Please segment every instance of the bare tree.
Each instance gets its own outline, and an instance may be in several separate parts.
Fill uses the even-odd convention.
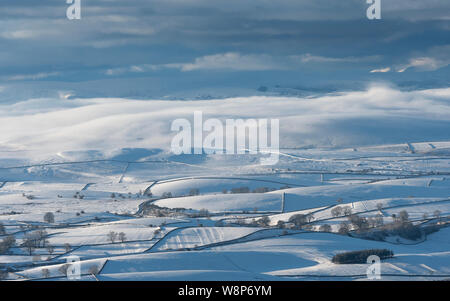
[[[6,233],[5,227],[1,221],[0,223],[0,235],[5,235]]]
[[[35,243],[32,239],[25,239],[23,243],[22,244],[23,247],[27,252],[30,256],[32,255],[35,249],[36,248]]]
[[[172,193],[170,192],[164,192],[161,197],[162,198],[172,198]]]
[[[65,243],[64,246],[66,253],[70,252],[71,250],[71,245],[69,243]]]
[[[0,243],[0,254],[5,254],[9,252],[10,248],[14,246],[16,241],[14,236],[13,235],[9,235],[3,239]]]
[[[435,210],[433,214],[434,217],[438,219],[440,219],[441,215],[441,211],[439,210]]]
[[[409,218],[409,215],[407,211],[405,210],[403,210],[399,212],[398,216],[399,220],[401,223],[405,223],[408,222]]]
[[[333,217],[337,217],[341,216],[343,212],[343,208],[339,206],[334,207],[331,211],[331,213]]]
[[[7,278],[8,276],[8,271],[4,269],[4,266],[0,264],[0,280],[3,280]]]
[[[111,243],[114,243],[117,238],[117,233],[113,231],[110,231],[107,235],[109,241],[111,241]]]
[[[44,217],[44,221],[48,223],[53,223],[55,222],[54,215],[52,212],[48,212],[46,213],[45,213]]]
[[[45,247],[48,242],[49,241],[45,238],[49,235],[48,234],[45,230],[38,230],[36,231],[35,231],[37,238],[37,243],[38,243],[37,247],[40,247],[42,243],[42,247]]]
[[[52,255],[54,251],[54,247],[53,246],[48,244],[46,247],[47,250],[50,255]]]
[[[204,208],[200,210],[198,214],[199,216],[204,217],[209,217],[210,215],[209,211],[206,209]]]
[[[43,231],[41,230],[39,231],[32,232],[24,234],[23,242],[21,246],[26,250],[29,255],[33,255],[32,254],[36,248],[40,246],[40,242],[42,238],[41,236],[42,234],[40,231]]]
[[[126,241],[126,234],[124,232],[120,232],[118,235],[119,240],[123,243]]]
[[[320,231],[325,232],[331,232],[332,229],[330,225],[326,224],[324,224],[320,226],[319,229]]]
[[[69,264],[64,264],[60,266],[58,270],[59,272],[65,276],[67,276],[67,274],[68,270],[71,265]]]
[[[345,216],[348,216],[352,214],[352,210],[351,207],[347,206],[345,208],[344,206],[343,212]]]
[[[92,267],[91,265],[88,271],[89,274],[93,275],[97,275],[99,273],[99,269],[96,265],[92,265]]]
[[[378,227],[383,226],[384,222],[384,218],[382,214],[377,214],[375,218],[377,228]]]
[[[44,278],[49,278],[50,276],[50,271],[48,269],[44,268],[44,270],[43,268],[41,272],[43,277]]]
[[[349,233],[350,229],[348,223],[344,222],[342,222],[339,226],[339,228],[338,233],[343,234],[345,235]]]

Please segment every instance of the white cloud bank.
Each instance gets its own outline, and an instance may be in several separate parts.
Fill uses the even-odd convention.
[[[174,133],[170,131],[171,122],[178,118],[193,119],[193,111],[203,111],[204,118],[278,118],[280,122],[280,145],[289,147],[310,145],[325,146],[354,146],[387,142],[398,143],[444,139],[450,140],[448,129],[450,125],[450,89],[428,90],[405,92],[382,86],[372,86],[369,90],[320,96],[316,98],[255,97],[198,101],[164,101],[154,100],[140,101],[120,99],[75,99],[71,100],[59,99],[40,99],[0,106],[0,154],[7,150],[24,150],[41,155],[49,155],[64,151],[83,150],[98,150],[108,153],[114,150],[127,147],[160,148],[168,150]]]

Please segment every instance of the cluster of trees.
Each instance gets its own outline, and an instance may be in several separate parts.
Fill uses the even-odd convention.
[[[367,263],[367,258],[372,255],[375,255],[382,259],[392,258],[394,255],[393,251],[386,249],[370,249],[368,250],[354,251],[337,254],[332,258],[332,262],[338,264],[363,264]]]
[[[343,207],[338,206],[332,209],[332,215],[335,217],[343,216],[347,216],[347,221],[342,222],[339,226],[338,233],[345,235],[349,233],[349,231],[353,229],[360,233],[369,230],[369,229],[383,226],[384,222],[383,214],[378,214],[374,217],[370,217],[368,218],[360,216],[356,214],[353,214],[350,207]]]
[[[5,235],[6,234],[6,230],[5,227],[1,221],[0,224],[0,235]]]
[[[159,217],[169,217],[178,216],[182,214],[185,214],[185,209],[183,208],[173,208],[161,207],[157,205],[150,203],[146,204],[145,204],[143,210],[142,208],[142,213],[145,215],[149,215]]]
[[[206,209],[202,209],[197,212],[198,213],[193,213],[189,214],[189,217],[195,218],[204,217],[209,218],[210,216],[210,212]]]
[[[245,193],[251,193],[249,192],[256,193],[264,193],[272,191],[276,190],[274,189],[276,188],[262,187],[258,187],[252,190],[249,187],[245,186],[244,187],[240,187],[232,188],[230,191],[230,193],[234,194]],[[229,190],[225,189],[222,192],[227,195],[228,191]]]
[[[265,216],[263,217],[257,221],[258,225],[262,226],[263,227],[268,227],[270,223],[270,218],[267,216]]]
[[[8,253],[11,248],[15,245],[16,241],[14,236],[13,235],[9,235],[2,239],[2,240],[0,243],[0,255]]]
[[[161,197],[161,198],[165,199],[166,198],[172,198],[173,197],[171,192],[164,192]]]
[[[289,218],[288,222],[296,228],[300,229],[301,228],[305,229],[307,226],[315,217],[311,214],[295,214]],[[269,216],[264,216],[258,219],[253,219],[251,223],[248,223],[244,220],[237,220],[236,223],[240,225],[246,226],[265,227],[269,227],[271,220]],[[286,222],[279,220],[276,225],[276,228],[282,229],[286,228]],[[330,229],[331,232],[331,226]]]
[[[330,225],[326,224],[322,224],[319,228],[319,231],[324,232],[332,232],[332,229]]]
[[[352,214],[352,210],[351,207],[347,206],[344,207],[340,206],[335,206],[331,211],[331,213],[333,217],[348,216]]]
[[[27,252],[29,255],[33,255],[32,254],[36,248],[44,247],[48,244],[48,240],[46,239],[48,235],[48,233],[44,230],[37,230],[35,231],[26,233],[24,236],[23,241],[21,245]]]
[[[267,187],[258,187],[252,190],[253,193],[265,193],[273,190]]]
[[[80,216],[81,214],[85,214],[85,212],[86,211],[82,210],[81,211],[76,213],[76,216]]]
[[[403,210],[398,213],[398,215],[394,214],[392,215],[393,223],[388,224],[384,226],[379,234],[383,236],[396,235],[408,239],[412,240],[416,240],[422,237],[422,232],[419,226],[414,225],[409,219],[409,215],[407,211]]]
[[[300,228],[311,222],[314,218],[312,214],[295,214],[290,217],[288,221],[293,224],[296,226],[294,227]]]
[[[233,194],[248,193],[250,192],[250,188],[245,186],[246,187],[242,187],[232,188],[230,192]]]
[[[405,209],[396,214],[392,215],[393,222],[391,223],[385,224],[382,214],[378,214],[377,216],[368,218],[359,216],[355,214],[352,214],[347,217],[348,221],[340,223],[339,230],[339,234],[348,234],[350,230],[356,230],[357,233],[364,236],[365,238],[377,240],[383,240],[388,236],[399,236],[407,239],[414,240],[420,239],[424,234],[420,226],[413,224],[409,219],[409,214]]]
[[[197,188],[192,188],[191,190],[190,188],[189,195],[190,196],[195,196],[200,194],[200,190]]]
[[[230,193],[234,194],[251,193],[249,192],[256,193],[263,193],[275,190],[274,188],[264,187],[258,187],[252,190],[248,187],[246,186],[242,186],[244,187],[239,187],[231,188],[231,190],[223,189],[221,193],[226,194]],[[193,188],[189,190],[188,196],[195,196],[200,194],[200,189],[198,188]],[[170,198],[174,197],[172,193],[170,192],[164,192],[161,196],[161,198]],[[151,192],[150,195],[151,197]]]
[[[409,219],[409,214],[404,210],[399,212],[398,215],[393,215],[394,222],[389,224],[384,225],[384,216],[380,213],[373,217],[363,217],[352,213],[351,207],[344,207],[338,206],[332,209],[333,217],[346,216],[347,220],[340,223],[338,229],[338,234],[347,235],[351,231],[355,231],[359,234],[369,239],[382,240],[389,235],[398,235],[407,239],[416,240],[422,237],[425,231],[437,231],[434,229],[423,229],[419,226],[414,225]],[[288,223],[292,224],[295,228],[308,229],[312,228],[310,224],[314,218],[313,214],[295,214],[289,218]],[[270,216],[265,216],[259,219],[255,219],[250,223],[245,222],[245,220],[237,220],[237,224],[248,226],[247,225],[265,227],[269,227],[270,223]],[[327,224],[322,224],[318,230],[322,232],[332,232],[332,227]],[[282,229],[286,227],[286,223],[280,219],[275,227]],[[435,212],[434,217],[440,217],[440,212]],[[382,208],[381,202],[376,208]]]
[[[126,234],[123,232],[118,233],[113,231],[110,231],[107,235],[109,241],[111,241],[111,243],[115,243],[116,240],[118,240],[123,243],[124,242],[126,241]]]
[[[117,198],[126,199],[128,197],[129,199],[132,198],[133,195],[130,191],[127,196],[121,193],[119,193],[116,195],[115,193],[111,193],[111,196],[109,196],[113,199],[116,199],[116,196]],[[135,195],[138,197],[141,195],[142,195],[142,191],[141,191]],[[116,201],[118,200],[114,200]],[[151,194],[150,195],[151,197]]]
[[[0,265],[0,280],[3,280],[7,278],[8,274],[7,270],[6,269],[3,265]]]
[[[433,213],[433,217],[439,220],[441,219],[441,211],[439,210],[435,210]],[[428,219],[428,217],[425,213],[423,217],[424,219]]]
[[[81,192],[76,192],[73,197],[79,199],[84,199],[84,195],[82,194],[79,193]]]

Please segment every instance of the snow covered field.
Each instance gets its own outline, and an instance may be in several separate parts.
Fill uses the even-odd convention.
[[[6,280],[66,280],[67,258],[80,258],[81,280],[365,280],[368,264],[334,264],[331,259],[338,253],[370,249],[390,249],[395,257],[381,261],[381,274],[384,280],[450,279],[450,234],[448,226],[450,211],[450,137],[439,129],[449,121],[448,88],[441,91],[400,92],[389,89],[374,88],[365,92],[323,96],[315,99],[261,98],[184,102],[115,100],[76,100],[54,104],[40,100],[0,107],[0,124],[4,129],[1,135],[0,165],[0,242],[5,246],[7,238],[16,240],[0,253],[0,269],[6,271]],[[165,147],[168,137],[166,121],[200,108],[212,116],[222,109],[221,116],[242,117],[239,107],[256,102],[267,110],[257,109],[250,117],[261,117],[269,110],[284,122],[281,131],[283,140],[279,162],[272,166],[260,166],[258,155],[173,155]],[[335,125],[316,121],[312,116],[324,117],[327,122],[344,122],[352,111],[382,123],[387,119],[418,121],[412,127],[430,129],[429,139],[413,139],[415,135],[393,137],[390,144],[386,129],[373,132],[373,144],[363,133],[366,129],[355,129],[350,122],[326,136],[322,134]],[[418,232],[415,238],[393,230],[389,227],[408,224]],[[350,107],[346,112],[337,109],[336,100]],[[305,109],[309,115],[290,115]],[[439,125],[427,123],[435,119],[441,121]],[[324,110],[332,112],[330,116],[322,116]],[[428,102],[426,108],[419,105],[420,101]],[[379,101],[373,95],[384,95]],[[43,219],[48,212],[52,218]],[[143,137],[152,136],[151,142]]]
[[[83,163],[59,164],[9,169],[3,167],[0,194],[0,220],[6,230],[1,239],[13,234],[17,243],[0,257],[1,264],[9,270],[7,279],[65,280],[63,265],[69,256],[79,256],[83,280],[278,280],[282,279],[299,280],[365,280],[366,264],[335,264],[330,261],[336,253],[368,249],[389,249],[394,251],[394,258],[382,261],[381,270],[385,280],[445,279],[450,277],[450,233],[445,224],[450,213],[450,168],[447,143],[433,143],[434,147],[430,154],[424,144],[418,144],[414,154],[401,145],[382,146],[349,151],[344,149],[327,150],[282,150],[292,156],[282,157],[278,165],[270,170],[247,173],[246,162],[240,161],[243,171],[221,177],[216,174],[197,175],[198,166],[184,167],[182,175],[193,171],[190,177],[154,178],[154,171],[143,165],[135,166],[130,173],[141,175],[143,182],[108,164],[78,166]],[[335,216],[335,207],[350,207],[353,214],[370,219],[381,215],[385,224],[393,222],[395,216],[406,210],[414,224],[441,223],[439,231],[425,235],[417,241],[392,237],[379,241],[358,237],[357,231],[351,228],[349,234],[338,233],[340,225],[349,218],[344,215]],[[44,229],[45,243],[29,250],[24,245],[28,235]],[[292,227],[289,219],[298,214],[312,217],[301,227]],[[76,175],[77,181],[61,181],[60,176],[50,177],[61,173]],[[296,160],[307,156],[320,159],[321,169],[312,167],[317,162]],[[43,221],[45,212],[53,212],[54,222]],[[248,187],[245,193],[233,193],[233,188]],[[105,171],[103,167],[108,169],[109,177],[97,182]],[[421,167],[424,161],[428,161],[426,170]],[[165,165],[159,164],[163,175]],[[259,221],[268,216],[266,223]],[[264,193],[257,188],[267,188]],[[438,161],[437,166],[428,167]]]

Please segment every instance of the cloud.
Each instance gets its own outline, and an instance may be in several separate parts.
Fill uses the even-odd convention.
[[[439,61],[433,58],[429,57],[418,57],[420,58],[415,58],[411,59],[407,65],[402,66],[397,69],[397,72],[403,72],[410,68],[414,67],[420,70],[427,71],[433,71],[443,67],[448,64]]]
[[[175,133],[170,131],[171,122],[178,118],[192,119],[193,112],[199,110],[203,112],[204,118],[218,118],[222,120],[229,118],[278,118],[280,122],[280,142],[282,146],[302,146],[306,145],[329,146],[355,146],[380,143],[398,143],[450,139],[447,130],[450,125],[450,88],[437,90],[401,91],[383,86],[371,86],[367,90],[341,93],[330,95],[325,94],[314,98],[288,97],[241,97],[237,98],[197,101],[164,101],[156,100],[140,101],[128,99],[36,99],[8,105],[0,105],[0,140],[4,148],[15,149],[24,149],[43,155],[72,150],[98,150],[106,152],[126,147],[137,147],[169,149],[171,139]]]
[[[6,80],[14,81],[31,80],[46,79],[44,78],[52,77],[60,75],[60,73],[58,72],[40,72],[42,73],[32,74],[28,74],[16,75],[5,77]]]
[[[379,61],[382,57],[377,55],[375,56],[350,57],[344,57],[340,58],[336,57],[330,57],[318,56],[312,55],[308,53],[309,54],[305,54],[298,57],[299,58],[301,62],[306,63],[314,62],[319,63],[352,63]]]
[[[166,65],[166,67],[177,68],[183,71],[206,70],[226,70],[249,71],[258,71],[271,70],[286,69],[286,66],[283,66],[274,60],[274,58],[268,55],[262,54],[258,55],[250,54],[245,55],[233,52],[211,55],[196,58],[193,63],[171,64]]]
[[[104,73],[109,76],[115,76],[120,75],[126,73],[140,73],[159,70],[165,66],[163,65],[158,65],[144,64],[142,65],[134,65],[127,67],[113,68],[107,69]]]
[[[434,47],[428,50],[424,56],[419,56],[410,58],[408,63],[397,67],[397,72],[401,73],[406,71],[407,69],[414,68],[419,71],[434,71],[447,66],[450,64],[450,45]]]
[[[391,68],[389,67],[385,67],[387,68],[374,69],[369,72],[372,73],[383,73],[390,72],[391,70]]]
[[[237,89],[222,94],[236,96],[241,89],[254,89],[260,85],[305,86],[329,80],[336,87],[371,80],[369,71],[390,65],[391,70],[424,70],[417,63],[408,59],[427,57],[435,59],[437,68],[441,65],[442,59],[426,52],[431,47],[444,43],[448,36],[448,12],[450,2],[434,0],[425,1],[413,0],[383,1],[381,22],[371,22],[366,19],[367,3],[363,0],[281,0],[277,1],[259,0],[148,0],[84,1],[82,5],[82,20],[68,21],[64,15],[68,6],[64,1],[46,0],[1,0],[0,8],[0,79],[16,74],[45,73],[54,68],[61,72],[57,82],[53,83],[52,90],[26,83],[14,95],[11,88],[10,100],[19,95],[49,96],[66,89],[77,90],[74,86],[78,84],[77,94],[89,97],[110,95],[124,97],[166,95],[177,89],[181,93],[187,89],[208,90],[213,82],[219,88]],[[107,81],[122,78],[129,83],[136,83],[135,79],[147,76],[151,72],[152,83],[162,83],[159,88],[148,88],[149,79],[132,88],[100,88],[97,81]],[[416,72],[406,72],[400,79],[393,79],[399,85],[401,80],[418,83],[424,79]],[[249,78],[245,71],[264,71],[257,77]],[[437,86],[442,86],[442,74],[441,79],[427,78]],[[197,72],[193,81],[186,78],[200,70],[229,72]],[[161,95],[154,91],[165,88]],[[19,84],[20,76],[14,80]]]
[[[340,63],[356,63],[376,61],[380,60],[382,56],[346,57],[339,58],[331,57],[317,56],[309,54],[299,55],[294,55],[283,57],[272,56],[267,54],[243,54],[236,52],[223,53],[210,55],[195,58],[194,62],[184,63],[173,63],[157,65],[146,64],[142,65],[135,65],[128,67],[114,68],[106,70],[105,74],[112,76],[127,73],[136,73],[160,70],[163,69],[178,69],[185,72],[200,70],[245,71],[291,70],[301,68],[302,64],[313,63],[323,64]]]
[[[0,37],[7,39],[27,39],[32,38],[37,36],[36,33],[30,30],[18,30],[14,31],[4,32],[0,33]]]

